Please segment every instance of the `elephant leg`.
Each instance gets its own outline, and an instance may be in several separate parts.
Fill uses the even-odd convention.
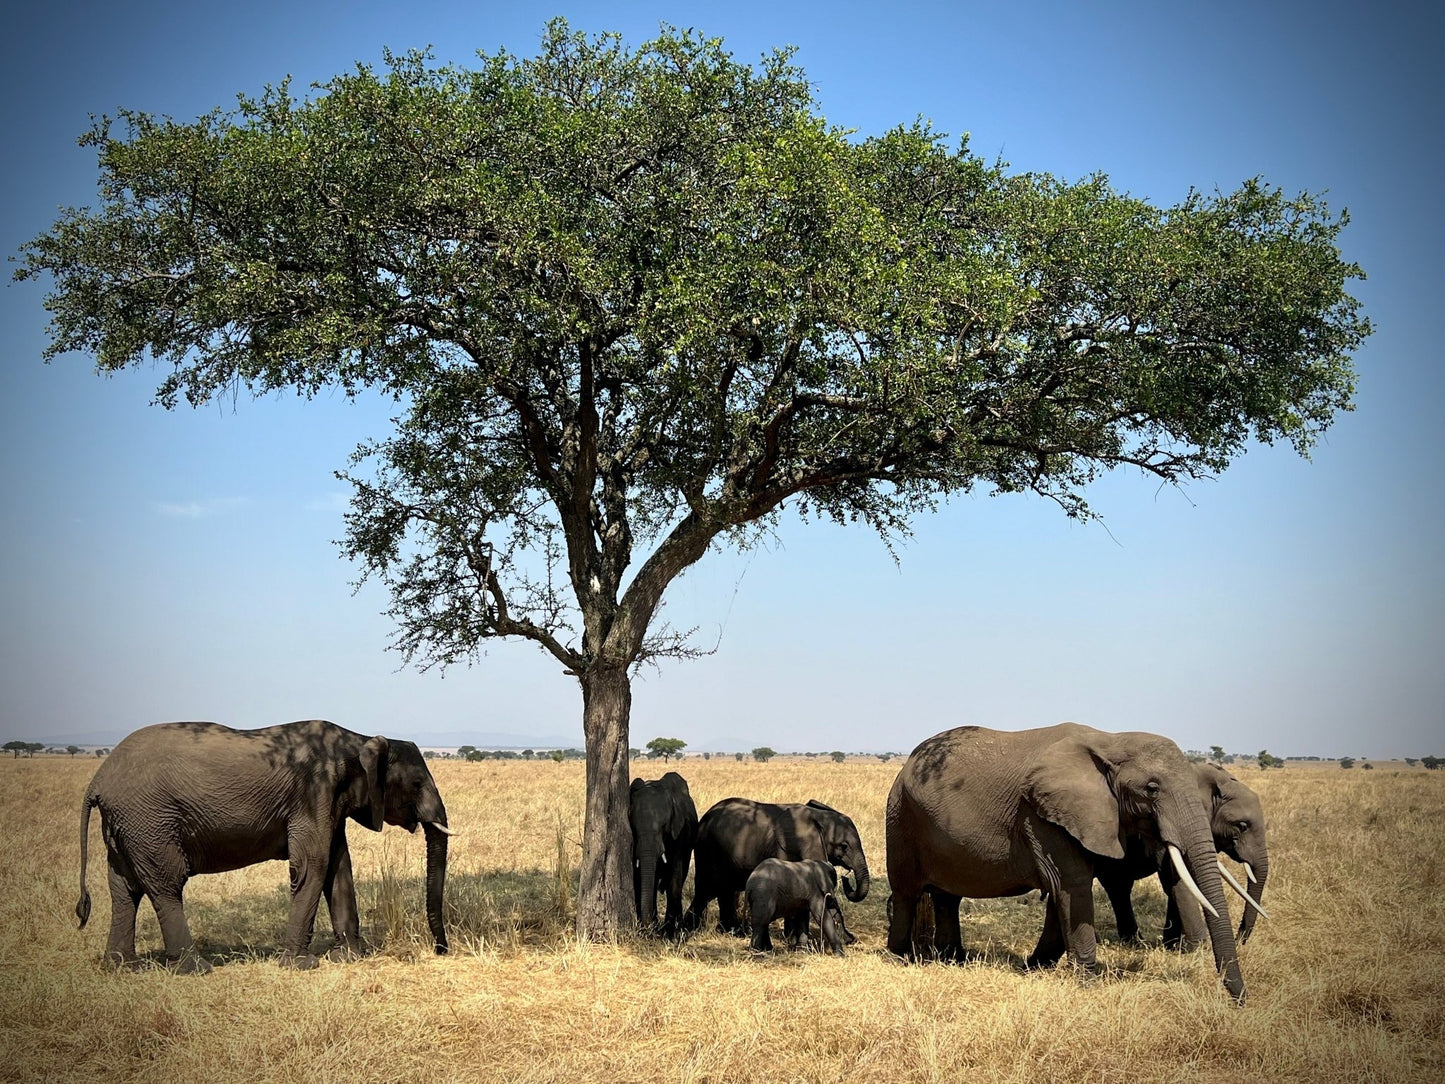
[[[358,910],[351,861],[343,823],[334,834],[323,890],[326,899],[336,943],[327,957],[336,960],[348,959],[363,954],[364,948],[360,935]]]
[[[666,894],[666,906],[662,932],[665,937],[674,938],[681,927],[683,910],[682,905],[683,891],[687,875],[688,867],[686,860],[671,862]]]
[[[1066,950],[1066,944],[1054,895],[1050,894],[1046,898],[1045,919],[1038,943],[1026,962],[1026,966],[1032,969],[1039,969],[1052,967],[1062,958]]]
[[[167,964],[182,973],[206,973],[212,969],[208,962],[199,958],[194,947],[194,942],[184,912],[182,897],[183,884],[147,893],[156,912],[164,943]]]
[[[935,889],[929,889],[935,924],[934,943],[939,959],[946,962],[962,962],[964,958],[959,917],[961,897]]]
[[[809,932],[807,913],[788,915],[784,920],[784,930],[785,942],[790,950],[796,951],[800,945],[806,942],[811,949],[811,938]]]
[[[751,947],[754,951],[765,952],[771,952],[773,948],[769,930],[769,922],[764,919],[761,913],[753,917]]]
[[[708,870],[700,863],[696,870],[693,899],[682,919],[682,928],[685,933],[690,933],[701,928],[710,902],[717,894]]]
[[[1121,942],[1132,944],[1141,944],[1137,919],[1132,904],[1132,879],[1124,877],[1101,878],[1101,883],[1109,900],[1115,916],[1117,934]]]
[[[1086,880],[1072,880],[1050,896],[1057,900],[1059,924],[1076,967],[1086,971],[1094,971],[1097,967],[1097,943],[1095,929],[1092,885],[1093,879],[1091,874]]]
[[[107,941],[105,957],[108,962],[116,965],[127,966],[136,962],[136,922],[138,905],[144,894],[142,888],[135,880],[124,860],[112,852],[109,856],[108,883],[111,900],[111,925]]]
[[[308,969],[316,966],[318,961],[309,951],[316,915],[328,873],[326,866],[330,853],[329,840],[323,842],[315,838],[316,832],[293,832],[288,839],[288,851],[290,858],[290,908],[283,952],[283,963],[298,969]]]
[[[746,930],[739,918],[739,893],[734,890],[724,889],[718,894],[719,918],[718,932],[728,933],[744,937]]]
[[[898,957],[906,959],[916,959],[917,955],[913,942],[913,934],[915,919],[915,913],[921,894],[917,891],[895,889],[888,902],[889,930],[887,944],[888,952]]]

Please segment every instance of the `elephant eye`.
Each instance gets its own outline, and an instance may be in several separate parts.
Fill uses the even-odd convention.
[[[1160,786],[1158,782],[1152,780],[1147,783],[1145,789],[1149,796],[1153,797],[1157,796],[1160,790]]]
[[[1237,827],[1241,832],[1248,831],[1250,827],[1250,822],[1247,820],[1242,820],[1237,823]]]

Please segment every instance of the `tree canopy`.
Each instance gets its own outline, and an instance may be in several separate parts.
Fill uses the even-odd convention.
[[[83,139],[100,157],[99,206],[70,210],[23,250],[17,278],[50,277],[51,356],[82,350],[105,372],[156,359],[168,368],[156,396],[166,407],[248,392],[378,389],[399,401],[397,430],[358,449],[345,476],[355,489],[342,548],[389,589],[399,649],[421,666],[471,660],[492,637],[535,641],[582,684],[589,790],[578,926],[588,936],[620,930],[630,907],[626,801],[630,670],[645,660],[693,653],[687,634],[656,620],[668,584],[714,544],[748,545],[786,508],[894,533],[951,493],[1032,491],[1086,517],[1085,487],[1104,470],[1127,465],[1170,484],[1219,472],[1254,439],[1308,449],[1353,394],[1350,354],[1370,329],[1346,287],[1360,272],[1335,245],[1346,218],[1307,193],[1290,196],[1259,180],[1162,208],[1113,189],[1102,174],[1072,181],[988,162],[920,122],[864,137],[827,123],[788,50],[739,64],[718,41],[671,29],[634,50],[553,22],[535,58],[486,53],[468,70],[413,52],[339,76],[298,100],[285,82],[187,123],[128,111],[99,121]]]
[[[646,743],[646,748],[652,757],[661,756],[666,763],[674,756],[681,757],[682,751],[687,745],[686,741],[675,738],[657,737]]]

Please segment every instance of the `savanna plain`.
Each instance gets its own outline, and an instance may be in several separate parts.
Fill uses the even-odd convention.
[[[970,963],[904,965],[886,956],[884,802],[900,762],[782,758],[765,763],[687,757],[680,765],[700,811],[731,794],[769,801],[822,800],[850,814],[859,827],[875,879],[867,900],[846,907],[857,942],[846,959],[801,952],[755,958],[745,942],[706,928],[680,947],[646,938],[615,945],[578,944],[571,932],[583,804],[583,765],[545,761],[433,762],[454,829],[446,899],[452,955],[432,955],[423,916],[423,841],[400,830],[349,830],[364,931],[377,951],[363,960],[294,973],[274,961],[287,912],[287,867],[277,862],[191,881],[186,899],[193,932],[215,971],[205,976],[106,971],[100,961],[110,917],[98,818],[92,818],[90,884],[96,907],[87,929],[77,932],[78,810],[95,758],[0,759],[0,1079],[59,1081],[698,1081],[1066,1081],[1141,1080],[1437,1081],[1445,1078],[1445,863],[1439,840],[1445,817],[1445,773],[1380,764],[1370,771],[1333,766],[1233,770],[1264,798],[1272,860],[1264,920],[1240,954],[1250,1000],[1236,1009],[1216,979],[1208,950],[1180,956],[1157,944],[1165,906],[1155,880],[1135,887],[1135,904],[1149,947],[1119,945],[1106,900],[1097,893],[1103,974],[1081,978],[1066,964],[1045,973],[1022,969],[1044,918],[1038,897],[963,903]],[[158,960],[162,943],[152,910],[143,903],[138,948]],[[319,949],[330,941],[324,902],[317,921]],[[655,778],[662,762],[636,762],[633,773]]]

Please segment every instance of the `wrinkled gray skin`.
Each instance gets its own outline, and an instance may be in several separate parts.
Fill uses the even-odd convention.
[[[710,900],[719,900],[719,931],[742,935],[747,933],[738,916],[738,897],[753,870],[766,859],[815,860],[848,869],[856,880],[843,879],[844,894],[852,902],[862,901],[868,892],[870,875],[860,838],[851,818],[816,800],[801,804],[773,804],[729,797],[713,805],[700,820],[695,855],[695,894],[683,921],[685,931],[700,929]]]
[[[805,936],[810,940],[809,919],[818,924],[822,945],[840,957],[846,955],[843,943],[856,940],[846,929],[841,908],[836,898],[837,874],[832,866],[822,860],[790,861],[767,858],[748,877],[745,888],[752,926],[751,947],[757,951],[771,951],[773,947],[769,932],[769,924],[779,917],[784,920],[785,941],[790,949],[796,949]]]
[[[221,872],[268,860],[287,859],[290,865],[291,897],[282,961],[301,969],[317,965],[309,947],[320,897],[325,894],[337,942],[334,954],[339,959],[363,951],[346,830],[348,818],[376,832],[387,822],[412,831],[424,825],[427,845],[426,909],[437,953],[447,952],[442,903],[447,854],[446,810],[420,751],[413,743],[359,735],[326,721],[310,720],[243,732],[209,722],[168,723],[139,729],[117,745],[91,780],[80,812],[81,890],[75,913],[84,927],[92,905],[86,882],[88,827],[92,807],[100,808],[113,916],[105,955],[116,965],[135,963],[135,921],[140,898],[149,897],[160,923],[168,964],[182,971],[207,971],[211,966],[197,956],[181,902],[184,885],[193,875]]]
[[[635,901],[640,927],[646,931],[656,931],[669,938],[679,934],[683,911],[682,897],[698,829],[698,816],[686,782],[678,772],[669,772],[656,781],[633,780],[630,791],[629,818],[633,839]],[[658,926],[657,893],[666,892],[666,910],[663,922]]]
[[[1131,902],[1133,883],[1158,873],[1168,901],[1163,941],[1167,947],[1192,950],[1208,937],[1203,912],[1193,897],[1183,890],[1167,856],[1151,854],[1144,841],[1131,838],[1126,845],[1126,856],[1122,861],[1103,860],[1096,865],[1096,874],[1113,907],[1120,940],[1133,943],[1139,942],[1138,924]],[[1240,878],[1253,900],[1261,903],[1269,872],[1265,817],[1259,796],[1218,764],[1194,764],[1201,801],[1208,812],[1216,850],[1238,862],[1250,864],[1258,880],[1250,883],[1242,874]],[[1242,918],[1235,937],[1242,945],[1251,934],[1258,914],[1255,909],[1242,904]]]
[[[1092,883],[1099,858],[1124,859],[1124,841],[1136,836],[1157,854],[1170,842],[1179,848],[1195,882],[1221,916],[1207,919],[1207,930],[1226,988],[1240,1004],[1246,995],[1217,865],[1214,840],[1192,766],[1173,742],[1157,735],[1138,732],[1112,734],[1070,723],[1017,733],[962,726],[921,742],[904,764],[889,796],[886,815],[888,875],[891,887],[889,951],[904,958],[916,956],[913,929],[918,900],[925,891],[933,896],[938,943],[961,950],[957,902],[962,897],[993,898],[1040,890],[1048,897],[1044,931],[1029,966],[1052,966],[1068,951],[1077,966],[1091,971],[1096,965]]]

